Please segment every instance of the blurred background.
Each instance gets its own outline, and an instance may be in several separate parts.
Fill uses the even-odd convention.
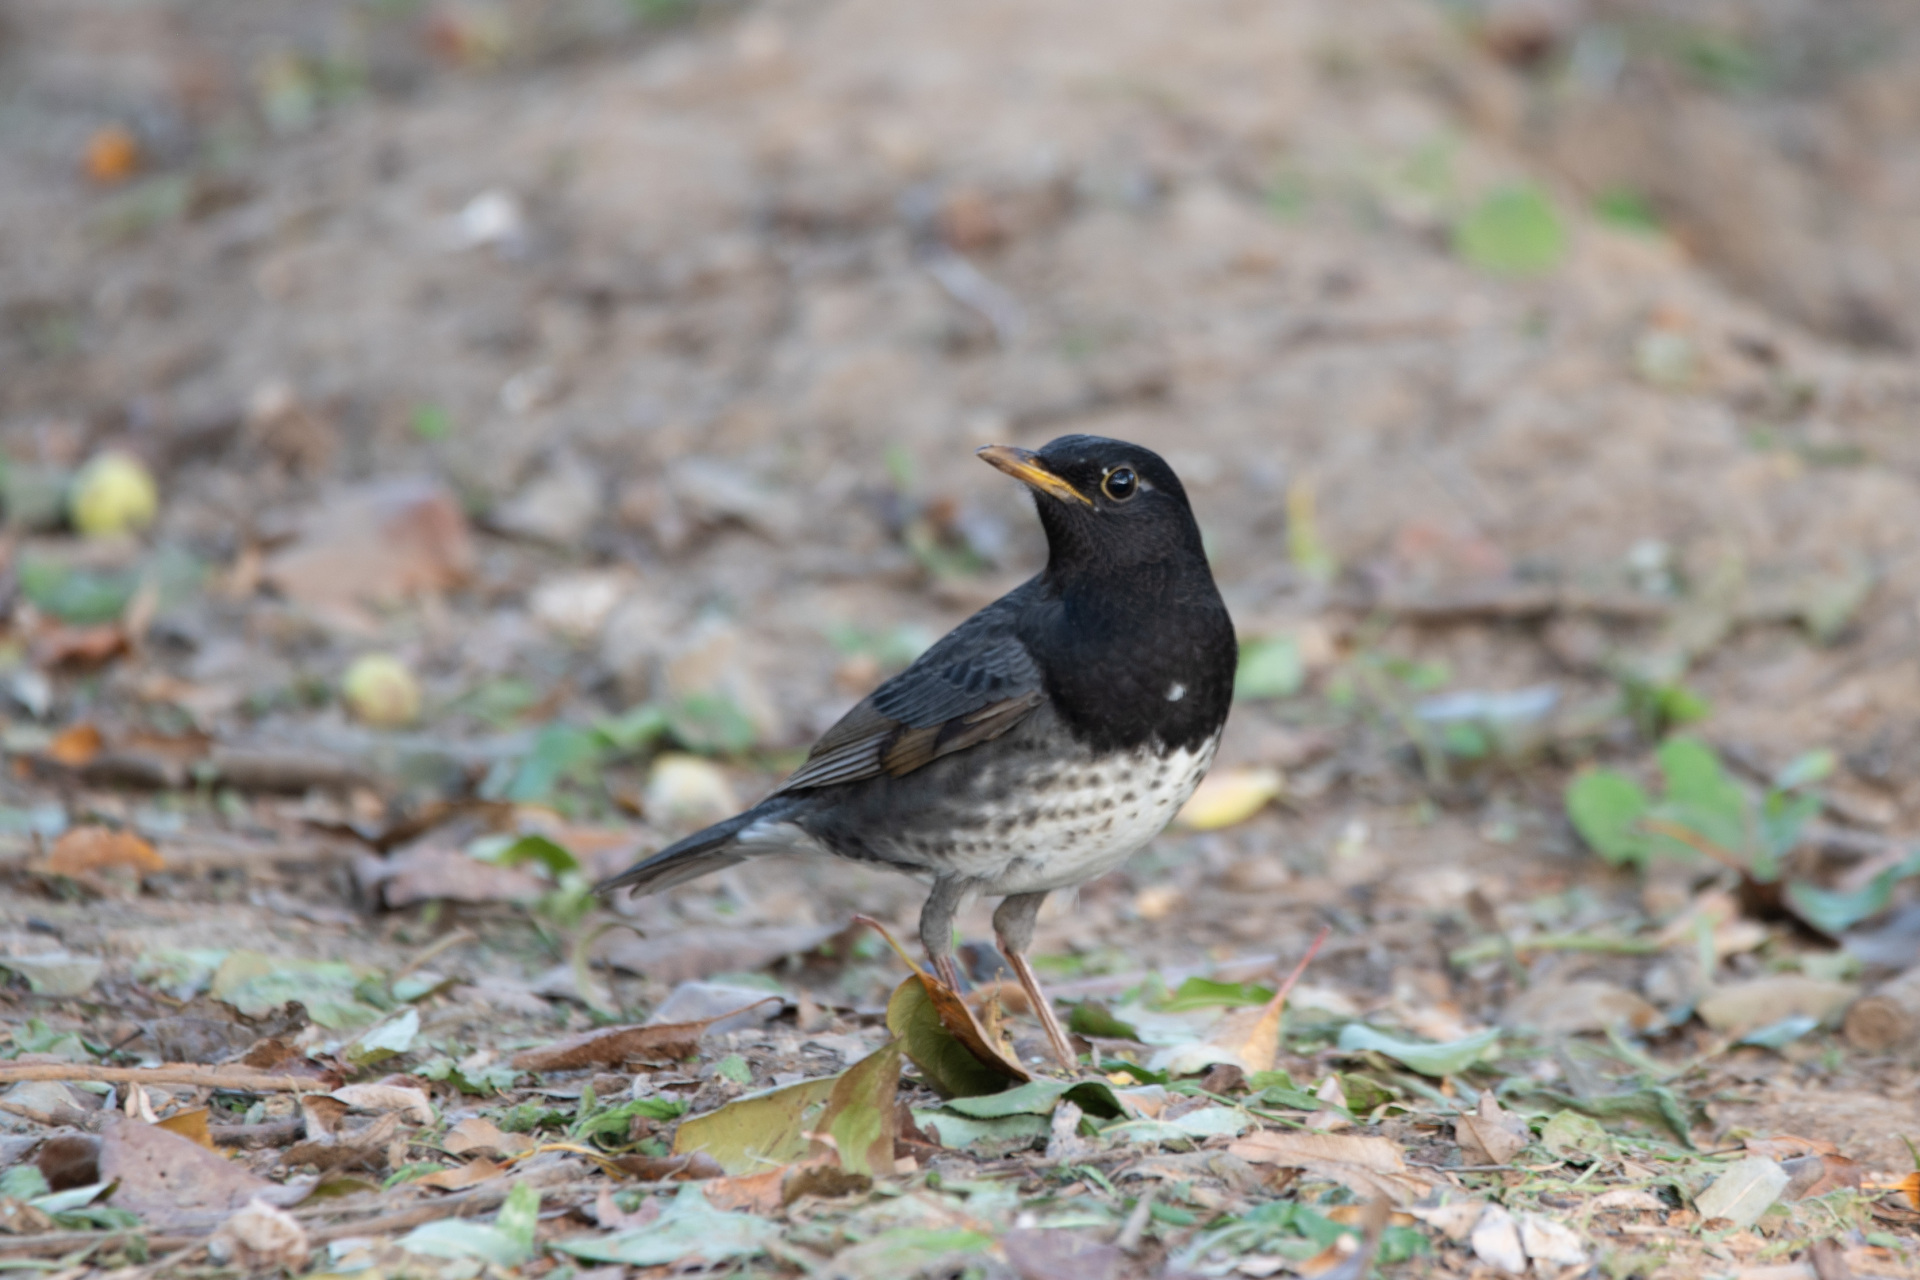
[[[1500,930],[1573,930],[1706,907],[1747,929],[1719,957],[1737,976],[1854,940],[1853,965],[1898,967],[1913,955],[1902,837],[1920,817],[1920,361],[1920,18],[1902,0],[1202,0],[1185,4],[634,0],[10,0],[0,22],[0,446],[6,458],[5,865],[43,887],[6,908],[16,954],[51,946],[27,914],[122,958],[188,945],[215,901],[237,940],[399,956],[458,921],[535,920],[494,966],[497,1000],[521,999],[587,912],[583,881],[761,794],[841,711],[958,620],[1035,570],[1045,550],[1024,493],[970,457],[977,445],[1099,432],[1160,449],[1187,482],[1248,651],[1218,787],[1140,862],[1047,914],[1040,939],[1063,983],[1134,965],[1297,953],[1324,919],[1340,925],[1319,972],[1354,999],[1497,1010],[1511,974],[1496,950],[1450,967],[1449,951]],[[839,866],[718,878],[624,910],[649,932],[601,937],[599,977],[547,976],[554,997],[633,1008],[685,977],[754,968],[835,935],[853,905],[910,921],[918,886]],[[1652,848],[1614,781],[1659,799],[1653,747],[1679,730],[1757,805],[1812,798],[1782,845]],[[1700,973],[1619,955],[1536,970],[1536,983],[1589,965],[1662,1009],[1690,1009]],[[1784,911],[1774,859],[1852,909]]]

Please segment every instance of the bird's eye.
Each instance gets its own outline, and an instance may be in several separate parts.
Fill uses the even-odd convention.
[[[1134,496],[1138,488],[1138,480],[1135,471],[1131,468],[1122,466],[1109,471],[1103,481],[1102,488],[1107,497],[1117,502],[1124,502]]]

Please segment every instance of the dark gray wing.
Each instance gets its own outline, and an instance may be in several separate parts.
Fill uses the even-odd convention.
[[[1016,607],[1009,597],[968,620],[851,710],[816,742],[805,762],[774,794],[911,772],[941,757],[1002,735],[1023,720],[1044,698],[1038,666],[1011,627]]]

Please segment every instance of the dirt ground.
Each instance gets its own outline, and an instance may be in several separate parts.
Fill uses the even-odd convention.
[[[0,9],[0,447],[7,461],[0,986],[0,1156],[46,1172],[50,1137],[101,1134],[101,1182],[133,1124],[211,1105],[220,1145],[273,1187],[321,1172],[338,1195],[288,1210],[313,1252],[205,1242],[231,1205],[149,1194],[129,1222],[33,1204],[60,1184],[0,1183],[0,1256],[44,1256],[51,1270],[541,1273],[1087,1276],[1328,1274],[1817,1277],[1915,1274],[1920,1050],[1842,1034],[1848,1005],[1920,959],[1920,538],[1920,23],[1893,0],[1049,3],[282,0],[16,0]],[[948,627],[1036,570],[1045,549],[1025,496],[969,454],[1075,431],[1159,449],[1186,481],[1249,659],[1208,810],[1041,915],[1043,969],[1114,1085],[1153,1087],[1155,1052],[1235,1043],[1217,1020],[1289,971],[1325,927],[1280,1043],[1075,1128],[1087,1098],[997,1116],[1040,1126],[963,1141],[912,1049],[888,1156],[871,1170],[849,1156],[771,1205],[679,1166],[674,1121],[883,1055],[902,966],[852,914],[911,938],[923,888],[866,868],[770,860],[613,909],[585,900],[581,885],[764,793],[845,708]],[[1810,804],[1766,870],[1764,821],[1611,865],[1568,814],[1567,787],[1604,766],[1656,789],[1655,747],[1672,732],[1707,747],[1744,803]],[[432,1121],[362,1095],[345,1129],[275,1091],[109,1080],[116,1065],[214,1063],[276,1035],[336,1093],[395,1071]],[[512,1071],[513,1054],[592,1027],[719,1015],[732,988],[779,993],[777,1017],[712,1029],[670,1067]],[[74,473],[119,450],[158,482],[152,525],[88,537]],[[414,1240],[433,1218],[514,1225],[511,1186],[542,1189],[533,1245]],[[1391,1143],[1393,1168],[1353,1174],[1358,1146],[1286,1162],[1261,1142],[1302,1132]],[[1455,1047],[1500,1028],[1499,1047],[1434,1068],[1364,1037]],[[63,1061],[93,1069],[111,1096],[3,1073]],[[961,918],[973,981],[997,977],[981,903]],[[546,1145],[451,1143],[470,1119]]]

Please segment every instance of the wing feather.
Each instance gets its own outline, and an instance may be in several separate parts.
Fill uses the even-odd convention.
[[[1039,667],[1012,628],[1017,600],[1011,595],[971,618],[851,710],[819,739],[802,765],[775,793],[835,785],[887,774],[900,777],[937,759],[1002,735],[1023,720],[1044,698]]]

